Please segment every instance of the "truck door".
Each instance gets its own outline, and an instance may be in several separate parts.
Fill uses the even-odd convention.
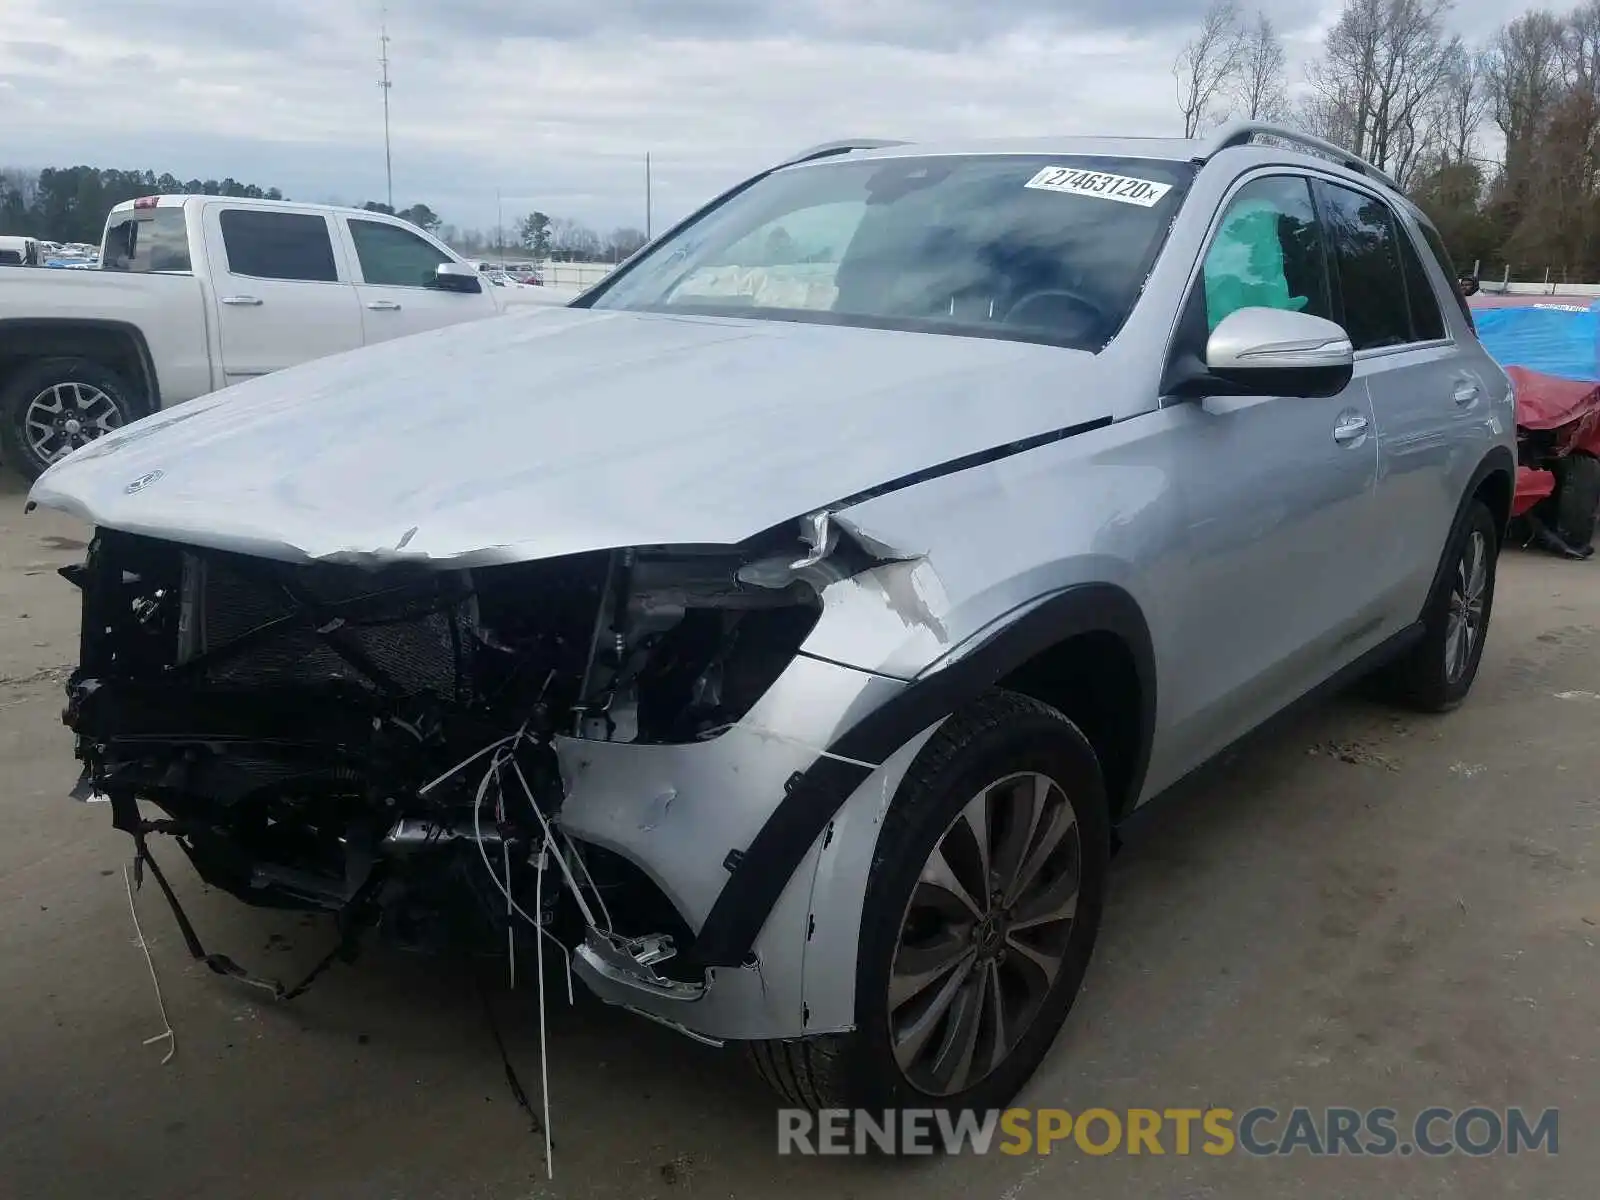
[[[363,343],[360,310],[354,287],[342,266],[328,216],[318,213],[213,204],[207,208],[204,221],[224,379],[229,384],[323,356],[359,347]]]
[[[436,285],[436,268],[443,263],[460,261],[434,242],[397,221],[374,217],[339,217],[348,230],[354,261],[365,341],[370,344],[442,326],[497,315],[498,306],[481,279],[466,281],[477,285],[477,291],[446,290]]]

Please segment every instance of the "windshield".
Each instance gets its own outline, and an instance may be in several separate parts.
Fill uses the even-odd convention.
[[[583,302],[594,308],[744,316],[1008,338],[1099,350],[1117,333],[1139,294],[1192,174],[1192,166],[1170,161],[1004,155],[900,158],[819,163],[784,169],[759,180],[671,236]]]

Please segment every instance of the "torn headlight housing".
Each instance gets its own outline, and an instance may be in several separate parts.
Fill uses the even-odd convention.
[[[878,561],[850,538],[842,538],[823,513],[731,547],[635,548],[614,553],[604,601],[598,609],[574,732],[588,738],[647,743],[680,743],[710,738],[742,719],[788,667],[823,613],[822,592],[828,585],[872,567]]]

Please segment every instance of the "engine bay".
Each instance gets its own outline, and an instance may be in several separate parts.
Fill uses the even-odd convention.
[[[560,832],[565,793],[552,736],[667,746],[716,738],[740,721],[790,664],[820,615],[823,588],[878,561],[824,520],[811,519],[736,547],[626,549],[470,570],[287,563],[99,529],[82,564],[62,570],[84,596],[80,663],[68,682],[65,714],[84,768],[78,794],[110,800],[115,825],[135,837],[140,863],[149,862],[148,835],[173,836],[205,882],[256,906],[335,912],[349,934],[374,928],[410,949],[497,949],[577,919],[618,939],[651,938],[650,958],[665,962],[691,933],[681,915],[633,862]],[[156,868],[196,957],[200,947]]]

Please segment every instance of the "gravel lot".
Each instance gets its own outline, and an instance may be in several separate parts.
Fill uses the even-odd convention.
[[[813,1197],[1032,1200],[1064,1195],[1210,1200],[1224,1197],[1591,1198],[1600,1172],[1598,1057],[1600,1042],[1600,566],[1509,553],[1479,687],[1463,710],[1444,720],[1414,718],[1346,697],[1301,714],[1139,818],[1114,866],[1112,906],[1086,990],[1051,1058],[1020,1103],[1088,1107],[1392,1105],[1406,1117],[1429,1105],[1560,1107],[1560,1154],[1480,1159],[1085,1156],[1067,1143],[1047,1157],[976,1157],[912,1164],[775,1157],[773,1104],[741,1062],[589,1001],[550,1011],[556,1180],[544,1180],[542,1144],[512,1101],[472,975],[451,965],[373,952],[286,1006],[193,966],[154,887],[138,900],[178,1047],[167,1065],[148,971],[133,937],[122,871],[131,843],[110,829],[108,810],[67,800],[76,772],[60,717],[62,679],[75,656],[77,602],[54,568],[79,557],[84,530],[51,514],[22,515],[20,484],[0,487],[0,803],[7,818],[0,856],[0,1197],[187,1198]],[[251,911],[205,890],[172,848],[162,856],[207,944],[274,975],[293,976],[330,944],[324,924]],[[490,991],[512,1059],[536,1096],[539,1060],[531,991]]]

